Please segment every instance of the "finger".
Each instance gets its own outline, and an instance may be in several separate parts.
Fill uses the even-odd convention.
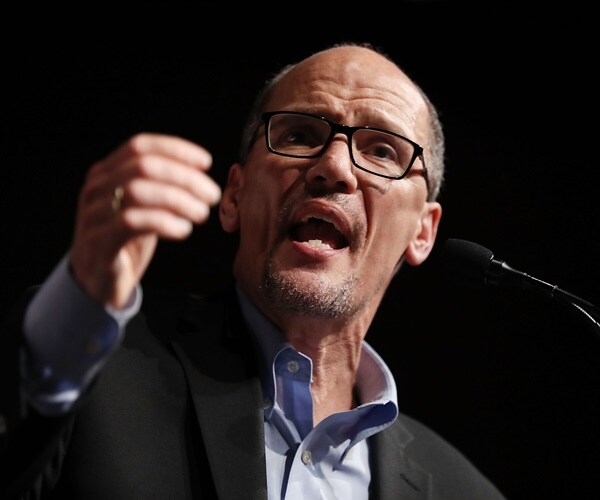
[[[144,209],[163,210],[196,223],[203,222],[208,217],[210,209],[210,204],[189,192],[189,190],[170,184],[166,184],[144,179],[133,179],[126,185],[121,205],[121,210],[126,212],[129,208]]]
[[[167,212],[176,217],[185,219],[192,223],[198,224],[206,221],[210,214],[211,204],[192,194],[186,189],[170,184],[166,184],[144,179],[133,179],[127,184],[118,187],[121,191],[121,196],[119,202],[115,203],[114,195],[106,189],[104,196],[88,197],[86,203],[82,204],[78,221],[78,227],[82,229],[86,225],[94,225],[113,224],[119,218],[121,227],[135,234],[146,229],[135,227],[135,219],[130,219],[125,215],[132,210],[151,210],[153,214],[160,210]]]
[[[125,187],[130,182],[138,178],[151,180],[173,185],[185,190],[202,201],[214,206],[221,199],[221,187],[205,172],[165,157],[153,155],[147,155],[140,157],[127,159],[120,167],[119,171],[115,170],[97,169],[89,175],[82,196],[84,202],[97,197],[102,198],[106,196],[107,191],[111,191],[118,185]]]
[[[204,171],[200,171],[180,162],[164,157],[152,155],[147,155],[136,160],[131,160],[123,168],[123,174],[124,178],[121,184],[130,179],[142,178],[156,181],[176,186],[186,190],[198,198],[210,204],[215,204],[219,201],[221,194],[221,190],[218,184],[209,176]]]
[[[136,208],[132,208],[123,212],[117,219],[117,223],[122,224],[127,234],[132,235],[153,234],[163,239],[174,240],[179,240],[187,238],[191,233],[193,229],[193,224],[189,219],[175,215],[173,212],[157,209],[152,209],[146,208],[142,209]]]
[[[104,254],[108,255],[108,260],[112,259],[118,250],[129,241],[140,235],[154,235],[159,238],[174,240],[184,239],[190,235],[193,229],[192,221],[164,210],[147,208],[131,208],[120,213],[114,214],[112,218],[104,217],[103,223],[84,225],[84,230],[81,234],[81,239],[85,241],[89,248],[96,248],[98,255]]]
[[[212,157],[208,151],[202,147],[192,142],[182,138],[168,135],[150,134],[138,134],[127,141],[103,160],[95,165],[97,169],[110,171],[132,158],[138,158],[147,155],[161,156],[201,170],[206,171],[212,166]]]

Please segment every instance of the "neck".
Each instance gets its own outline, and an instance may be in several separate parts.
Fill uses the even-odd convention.
[[[356,406],[355,389],[356,378],[362,350],[362,344],[369,322],[353,321],[350,326],[334,331],[320,322],[300,331],[296,328],[284,330],[285,338],[295,349],[311,358],[313,365],[313,379],[311,385],[311,393],[313,400],[313,419],[315,425],[328,416],[341,411],[346,411]],[[303,321],[303,327],[308,326]]]

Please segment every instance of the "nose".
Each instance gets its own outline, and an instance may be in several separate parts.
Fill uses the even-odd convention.
[[[353,164],[350,154],[348,138],[342,134],[338,134],[331,141],[323,153],[307,171],[307,184],[328,192],[339,192],[350,193],[356,190],[358,183],[356,175],[356,170]]]

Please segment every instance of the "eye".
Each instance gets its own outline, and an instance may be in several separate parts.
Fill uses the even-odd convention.
[[[354,137],[354,153],[357,163],[367,169],[394,176],[401,175],[410,163],[413,152],[413,147],[411,143],[396,135],[385,131],[364,128],[356,131]]]
[[[271,133],[271,139],[272,145],[276,150],[286,152],[292,154],[312,154],[322,146],[326,140],[327,136],[318,122],[312,123],[308,123],[303,120],[300,124],[297,120],[293,123],[281,123],[276,127],[272,128]]]
[[[288,128],[283,134],[280,141],[282,145],[314,147],[323,143],[315,128],[307,125],[298,125]]]
[[[393,161],[393,162],[397,161],[398,156],[396,151],[393,147],[388,144],[382,143],[373,144],[367,152],[366,150],[363,154],[379,159]]]
[[[354,138],[355,146],[361,156],[370,161],[378,163],[385,162],[397,163],[401,162],[405,148],[401,140],[392,135],[385,133],[368,129],[361,129],[356,132]]]

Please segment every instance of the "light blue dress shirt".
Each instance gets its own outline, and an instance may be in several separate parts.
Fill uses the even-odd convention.
[[[281,333],[238,289],[242,312],[252,332],[256,335],[267,363],[262,368],[262,382],[265,399],[265,437],[268,492],[270,500],[367,499],[370,479],[368,437],[392,424],[398,414],[396,386],[389,368],[368,343],[364,342],[356,380],[356,391],[361,405],[352,410],[333,414],[313,427],[313,405],[310,387],[312,376],[312,360],[286,343]],[[143,292],[138,286],[128,306],[120,311],[102,307],[88,297],[74,282],[68,270],[68,256],[65,256],[46,281],[30,305],[25,317],[24,330],[29,348],[28,364],[24,369],[27,393],[31,404],[43,414],[54,415],[68,411],[120,343],[126,323],[140,310]],[[81,360],[75,364],[68,360]]]
[[[85,294],[72,278],[68,268],[69,256],[65,254],[33,299],[26,312],[23,326],[28,348],[28,356],[23,358],[22,369],[24,376],[25,390],[31,405],[44,415],[58,415],[70,409],[108,359],[110,354],[120,344],[126,323],[139,311],[142,299],[141,287],[137,288],[130,301],[123,310],[116,310],[100,305]]]
[[[270,499],[339,499],[343,500],[368,499],[368,489],[370,481],[369,452],[366,438],[384,429],[394,421],[398,414],[396,386],[391,372],[384,362],[368,343],[364,342],[356,380],[356,390],[360,404],[356,409],[333,414],[313,427],[313,403],[310,391],[312,376],[312,360],[289,345],[275,326],[237,288],[244,316],[257,337],[266,361],[262,379],[265,402],[265,428],[268,493]]]

